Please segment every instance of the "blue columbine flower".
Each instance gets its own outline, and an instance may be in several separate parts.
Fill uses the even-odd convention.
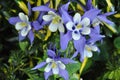
[[[21,21],[22,22],[17,22],[15,25],[16,30],[20,31],[21,36],[25,37],[31,29],[31,26],[28,19],[28,16],[23,13],[19,13],[19,17]]]
[[[79,40],[81,36],[81,34],[84,35],[89,35],[91,31],[90,28],[89,24],[90,26],[90,19],[86,17],[85,16],[82,20],[81,17],[82,16],[78,13],[76,13],[73,18],[73,21],[69,21],[66,25],[67,29],[71,31],[72,31],[72,38],[75,40]]]
[[[23,40],[23,38],[24,40],[27,35],[30,40],[31,43],[31,45],[34,39],[34,34],[32,28],[32,22],[29,21],[29,17],[27,17],[30,16],[32,14],[31,11],[31,6],[29,2],[28,3],[28,8],[29,12],[28,12],[28,16],[24,14],[25,13],[20,12],[18,15],[18,17],[12,17],[9,19],[9,23],[13,25],[15,25],[16,30],[18,30],[19,34],[19,41]]]
[[[64,24],[66,20],[70,20],[68,19],[70,18],[65,15],[69,5],[69,3],[66,4],[61,6],[58,10],[58,11],[55,10],[43,5],[41,6],[35,7],[31,9],[34,11],[43,11],[49,13],[45,15],[43,15],[43,20],[47,22],[48,22],[49,26],[49,30],[52,32],[56,32],[58,28],[59,32],[63,32],[61,33],[65,32],[65,27],[64,29],[63,22]],[[63,16],[65,18],[66,16],[66,19],[63,19]]]
[[[58,28],[59,32],[64,32],[65,30],[63,24],[62,18],[54,12],[53,11],[49,11],[48,14],[43,16],[43,20],[46,21],[51,21],[50,25],[49,26],[49,30],[53,32],[56,32]]]
[[[18,14],[18,17],[11,17],[9,20],[10,23],[14,25],[15,25],[15,29],[18,30],[19,34],[19,39],[20,41],[23,40],[27,35],[30,40],[32,45],[33,38],[34,40],[34,35],[32,31],[31,21],[30,23],[28,16],[21,12]]]
[[[53,75],[54,74],[58,74],[66,80],[69,80],[69,76],[67,71],[66,70],[66,66],[65,65],[69,63],[74,63],[76,62],[68,58],[62,58],[58,55],[56,55],[56,53],[52,50],[48,50],[47,53],[49,57],[47,58],[45,62],[42,62],[33,68],[32,70],[38,69],[44,67],[46,64],[45,70],[44,68],[45,73],[44,71],[45,80],[47,80],[49,76]]]
[[[82,44],[85,42],[83,41],[87,41],[86,40],[85,36],[82,35],[89,35],[91,32],[91,27],[90,29],[91,24],[90,23],[90,19],[87,17],[80,17],[82,16],[78,13],[76,13],[73,18],[73,20],[69,21],[66,23],[66,27],[68,30],[66,34],[61,33],[60,40],[60,44],[62,49],[65,50],[67,47],[69,41],[73,39],[74,45],[75,48],[79,51],[81,47],[79,46],[82,46],[77,44]]]
[[[83,49],[80,53],[80,61],[83,61],[87,56],[87,58],[91,58],[93,56],[93,52],[92,54],[93,50],[95,52],[99,52],[99,50],[97,46],[93,43],[88,43],[90,44],[86,43],[85,42]],[[79,52],[80,51],[76,51],[71,58],[73,58],[77,56]]]
[[[91,21],[94,27],[99,25],[100,23],[104,23],[104,22],[112,26],[116,25],[111,21],[109,19],[107,19],[107,16],[113,15],[112,14],[115,14],[116,12],[108,12],[108,13],[105,13],[103,14],[101,13],[101,10],[97,9],[92,5],[92,0],[87,0],[86,9],[85,12],[88,12],[84,16],[89,16],[92,20]],[[91,14],[91,12],[92,10],[96,10],[96,13],[93,13]],[[96,14],[97,13],[97,14]]]

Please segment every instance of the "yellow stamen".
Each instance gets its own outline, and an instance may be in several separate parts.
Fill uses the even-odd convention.
[[[55,62],[52,63],[52,68],[56,68],[57,66]]]
[[[24,22],[22,22],[19,24],[23,27],[27,26],[28,25]]]
[[[60,16],[55,16],[52,21],[53,24],[57,24],[61,22],[61,20]]]
[[[79,24],[75,27],[78,29],[81,29],[82,27],[83,26]]]
[[[87,46],[86,45],[86,50],[89,51],[91,51],[91,48]]]

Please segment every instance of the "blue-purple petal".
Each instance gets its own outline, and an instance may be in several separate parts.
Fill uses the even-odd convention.
[[[73,60],[68,58],[59,58],[59,60],[65,64],[74,63],[75,63],[77,62]]]
[[[45,80],[48,80],[49,76],[51,76],[53,74],[52,71],[48,71],[50,72],[44,72]]]
[[[71,39],[72,41],[72,34],[69,30],[66,34],[61,33],[60,36],[60,45],[62,50],[65,50],[66,49],[68,44]]]
[[[22,36],[20,33],[22,32],[19,32],[19,41],[21,41],[25,39],[25,36]]]
[[[16,23],[22,21],[18,18],[20,17],[11,17],[10,19],[9,17],[9,22],[10,24],[15,25]]]
[[[115,14],[117,12],[109,12],[102,15],[106,16],[109,16]]]
[[[71,59],[75,58],[78,54],[78,51],[76,51],[71,58]]]
[[[91,21],[94,20],[101,11],[102,10],[95,9],[91,9],[87,11],[86,11],[84,15],[83,14],[83,18],[86,17],[88,17]]]
[[[53,58],[57,55],[56,54],[55,52],[51,50],[47,50],[47,52],[48,56]]]
[[[102,35],[99,34],[101,33],[98,33],[96,29],[91,29],[91,32],[89,36],[90,36],[90,39],[87,41],[90,43],[96,43],[94,42],[99,41],[106,36]]]
[[[35,11],[47,11],[45,12],[51,11],[55,12],[55,10],[43,5],[37,7],[33,7],[32,10]]]
[[[94,26],[94,33],[99,34],[100,32],[100,26],[98,25],[96,26]]]
[[[110,25],[114,25],[114,23],[106,18],[107,17],[103,15],[99,15],[98,18],[99,19],[103,22],[104,22]]]
[[[83,52],[80,56],[80,61],[83,62],[85,57],[84,58],[84,54]]]
[[[74,40],[74,46],[76,50],[82,54],[83,53],[86,41],[85,37],[81,36],[79,40]]]
[[[28,7],[28,15],[29,17],[32,13],[32,9],[30,4],[29,1],[27,5]]]
[[[40,23],[37,21],[33,21],[33,23],[32,24],[35,30],[38,30],[43,28],[42,24],[41,26]]]
[[[43,21],[42,16],[43,18],[43,14],[44,16],[46,12],[40,12],[38,19],[39,22],[41,23]]]
[[[59,75],[63,78],[65,79],[63,80],[69,80],[69,75],[67,71],[68,70],[61,69],[59,71]]]
[[[41,63],[37,65],[33,68],[31,69],[33,70],[41,68],[45,66],[46,64],[46,62],[41,62]]]
[[[68,9],[70,2],[67,3],[61,6],[61,8],[67,11],[68,11]]]
[[[92,0],[87,0],[86,9],[89,10],[94,8],[92,4]]]
[[[64,23],[67,23],[68,21],[72,21],[72,17],[68,14],[68,7],[70,3],[69,1],[68,3],[64,5],[60,8],[59,7],[59,12],[61,16]]]
[[[31,44],[33,43],[34,38],[34,34],[32,30],[30,30],[28,36],[29,39]]]

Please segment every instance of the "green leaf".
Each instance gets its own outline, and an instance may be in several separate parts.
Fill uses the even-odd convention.
[[[70,80],[78,80],[79,79],[79,75],[77,74],[72,74],[74,75],[70,76]]]
[[[26,41],[22,42],[19,42],[19,45],[22,51],[25,51],[28,45],[28,42]]]
[[[78,71],[80,69],[81,65],[81,63],[77,62],[79,63],[69,64],[67,65],[66,68],[69,73],[70,76],[74,73]]]
[[[115,38],[114,42],[114,46],[119,49],[120,49],[120,37],[116,37],[118,38]]]
[[[115,25],[110,25],[104,22],[102,23],[110,30],[114,33],[117,33],[117,31],[115,27]]]
[[[109,75],[108,77],[109,79],[113,79],[114,71],[112,71]]]

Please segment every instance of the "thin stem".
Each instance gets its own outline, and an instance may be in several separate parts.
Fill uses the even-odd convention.
[[[54,80],[56,80],[56,75],[54,75]]]
[[[82,65],[79,71],[79,80],[80,80],[80,75],[81,77],[82,71],[83,71],[88,59],[87,56],[82,63]]]

